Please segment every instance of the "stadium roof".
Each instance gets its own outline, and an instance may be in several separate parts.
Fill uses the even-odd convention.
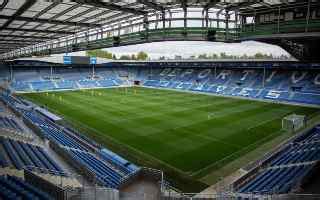
[[[102,29],[103,27],[110,26],[129,20],[143,20],[145,16],[165,12],[171,9],[193,7],[199,7],[205,9],[216,8],[224,10],[238,10],[241,12],[263,9],[270,9],[284,5],[285,6],[304,3],[309,1],[275,0],[259,0],[255,1],[241,0],[150,0],[124,0],[120,1],[108,0],[71,0],[66,1],[60,0],[43,1],[31,0],[0,0],[0,54],[35,44],[59,38],[94,29]]]

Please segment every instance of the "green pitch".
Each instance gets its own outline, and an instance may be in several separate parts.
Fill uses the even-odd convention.
[[[103,144],[105,138],[110,138],[128,148],[132,152],[137,152],[184,173],[191,175],[195,174],[233,156],[241,156],[241,152],[250,147],[254,148],[260,144],[278,136],[283,133],[281,129],[281,121],[283,117],[292,113],[303,114],[310,116],[314,115],[319,109],[297,106],[285,105],[239,99],[164,90],[141,88],[115,88],[111,89],[104,89],[58,92],[25,94],[24,96],[39,104],[47,106],[51,110],[63,115],[65,119],[87,128],[89,134],[92,133],[92,137]]]

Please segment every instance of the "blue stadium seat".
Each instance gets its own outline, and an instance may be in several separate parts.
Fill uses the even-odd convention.
[[[118,86],[125,83],[120,77],[125,77],[131,74],[136,80],[140,80],[143,86],[207,92],[224,95],[235,96],[240,96],[263,99],[311,104],[320,104],[320,86],[316,80],[317,74],[310,71],[304,71],[298,72],[287,70],[279,70],[267,69],[265,75],[262,69],[228,69],[226,64],[226,68],[219,68],[215,71],[214,69],[198,68],[155,68],[143,67],[131,68],[129,73],[127,68],[116,67],[108,68],[103,67],[96,69],[95,76],[97,80],[92,80],[92,74],[85,68],[64,68],[56,69],[55,75],[60,78],[55,81],[48,80],[43,78],[49,76],[49,71],[46,67],[36,70],[24,70],[16,69],[14,75],[14,80],[11,84],[11,87],[18,91],[40,91],[66,89],[93,88]],[[301,79],[294,79],[293,77],[298,77],[302,74],[307,74]],[[299,90],[292,90],[293,87],[300,88]],[[263,84],[263,77],[267,78]]]
[[[12,130],[19,131],[21,132],[22,130],[21,126],[17,123],[14,119],[3,116],[0,116],[0,128],[4,128]]]
[[[25,182],[21,179],[13,176],[0,176],[0,199],[16,200],[20,199],[22,200],[26,199],[27,200],[53,200],[53,198],[46,193]]]
[[[24,112],[24,116],[30,120],[30,121],[36,125],[41,129],[44,136],[51,140],[52,140],[61,145],[66,146],[71,148],[82,149],[80,150],[85,150],[87,149],[80,144],[74,139],[61,130],[60,130],[53,125],[48,122],[44,119],[43,120],[40,116],[33,112]]]
[[[258,172],[255,177],[236,190],[240,193],[248,193],[267,194],[280,193],[280,194],[289,192],[293,186],[307,174],[311,170],[314,165],[314,163],[320,161],[320,153],[319,130],[318,128],[314,128],[306,133],[298,137],[294,140],[285,146],[283,148],[269,164],[268,166],[272,167]]]
[[[101,151],[100,149],[99,155],[108,162],[110,162],[117,168],[122,172],[125,174],[128,174],[136,172],[139,168],[135,165],[124,159],[118,155],[112,152],[107,149],[102,149]]]
[[[32,170],[34,168],[42,169],[44,173],[45,172],[49,172],[54,173],[57,175],[65,175],[64,171],[58,163],[53,160],[43,148],[22,142],[9,139],[1,139],[1,143],[7,155],[14,167],[20,170],[24,168],[28,168]],[[3,155],[0,159],[2,165],[9,166],[8,162]]]
[[[97,178],[104,186],[109,187],[116,188],[119,186],[121,179],[126,175],[121,172],[121,171],[116,169],[111,166],[113,165],[108,164],[99,159],[95,156],[90,153],[76,150],[70,150],[72,149],[68,150],[68,151],[71,156],[80,163],[91,171],[95,173],[97,176]]]

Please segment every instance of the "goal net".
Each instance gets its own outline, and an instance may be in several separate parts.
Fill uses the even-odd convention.
[[[283,118],[282,123],[282,129],[293,132],[291,131],[296,131],[301,128],[305,126],[306,124],[306,117],[304,115],[300,115],[292,114]]]

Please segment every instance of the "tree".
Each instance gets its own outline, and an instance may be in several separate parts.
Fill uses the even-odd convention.
[[[261,53],[259,52],[255,54],[254,57],[256,59],[262,59],[266,57]]]
[[[244,59],[248,59],[249,58],[246,53],[244,54],[239,58]]]
[[[109,52],[98,49],[96,50],[92,50],[86,51],[86,55],[92,57],[97,57],[101,58],[112,59],[112,55],[113,57],[112,53],[109,53]]]
[[[207,57],[208,59],[207,54],[200,54],[198,57],[198,59],[207,59]]]
[[[121,55],[120,58],[120,60],[130,60],[132,58],[128,55]]]
[[[142,51],[138,53],[137,56],[137,60],[147,60],[148,56],[148,54],[144,52],[142,52]]]
[[[220,55],[221,60],[222,59],[226,59],[227,58],[227,54],[225,52],[221,52]]]
[[[218,59],[218,55],[214,53],[213,53],[211,57],[213,59]]]

